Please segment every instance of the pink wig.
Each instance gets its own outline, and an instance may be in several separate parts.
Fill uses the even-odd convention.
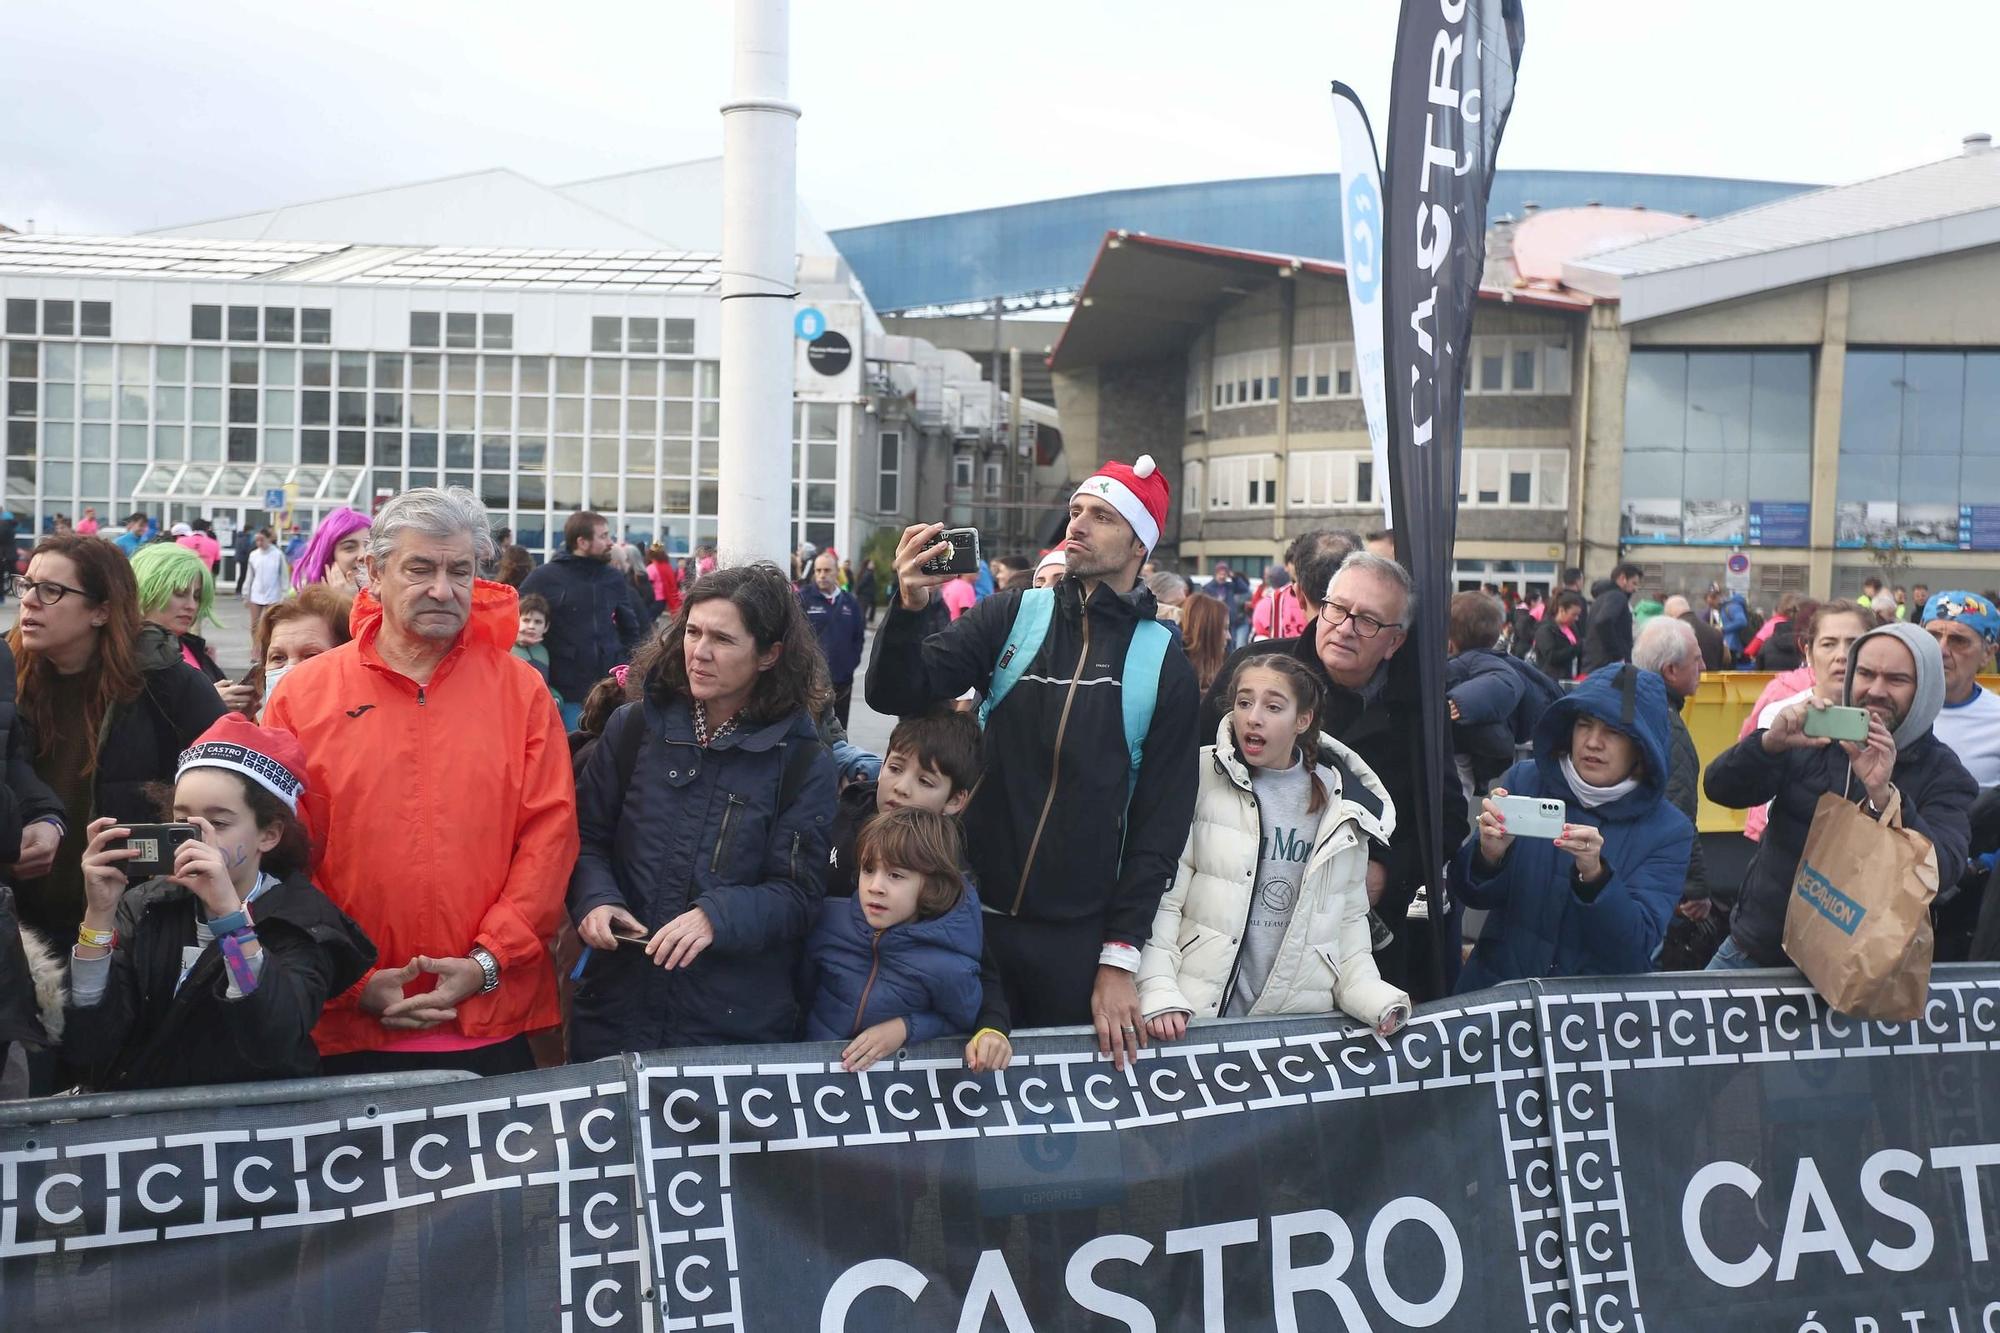
[[[293,569],[292,583],[295,590],[310,584],[324,581],[336,549],[342,540],[353,533],[367,530],[373,526],[370,517],[345,505],[332,511],[317,527]]]

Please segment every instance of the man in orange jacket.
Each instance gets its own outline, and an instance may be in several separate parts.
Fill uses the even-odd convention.
[[[295,667],[272,696],[264,725],[296,734],[308,758],[308,822],[319,852],[314,881],[376,944],[381,966],[327,1006],[314,1033],[327,1075],[443,1068],[495,1075],[534,1067],[525,1034],[559,1022],[555,973],[547,945],[561,926],[566,885],[578,848],[574,787],[565,735],[549,691],[529,664],[512,656],[517,620],[515,589],[475,578],[478,566],[494,556],[485,508],[469,490],[422,488],[403,493],[383,506],[370,533],[369,586],[354,604],[352,642]]]

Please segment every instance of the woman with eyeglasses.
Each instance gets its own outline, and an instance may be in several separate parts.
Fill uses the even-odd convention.
[[[97,538],[68,535],[46,538],[34,549],[25,576],[8,576],[21,611],[8,640],[16,661],[19,718],[33,737],[33,767],[63,804],[65,830],[49,873],[14,884],[23,922],[63,950],[77,938],[86,905],[81,860],[90,821],[100,816],[148,822],[155,816],[143,790],[149,783],[172,782],[179,754],[226,711],[214,685],[181,657],[181,645],[171,632],[141,619],[138,589],[129,561],[115,545]]]

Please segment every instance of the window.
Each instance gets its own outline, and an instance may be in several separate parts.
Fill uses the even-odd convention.
[[[75,303],[70,301],[45,300],[42,304],[43,335],[50,337],[69,337],[75,334]]]
[[[259,336],[259,310],[255,307],[230,306],[227,310],[227,340],[234,342],[256,342]]]
[[[83,301],[80,305],[80,336],[88,338],[111,338],[111,307],[109,302]]]
[[[1292,362],[1293,400],[1306,401],[1353,397],[1357,392],[1354,373],[1354,352],[1352,343],[1297,344],[1293,349]]]
[[[955,454],[953,460],[953,486],[961,488],[970,488],[973,482],[974,461],[969,454]]]
[[[513,345],[513,316],[509,314],[486,314],[481,316],[481,334],[483,347],[496,350],[511,350]]]
[[[265,342],[291,343],[296,341],[296,311],[290,308],[268,307],[263,310],[263,336]]]
[[[1366,452],[1347,450],[1294,452],[1286,463],[1288,505],[1302,509],[1365,507],[1373,504],[1372,459]]]
[[[1628,369],[1622,491],[1624,540],[1630,544],[1799,545],[1808,540],[1810,485],[1812,358],[1806,351],[1767,352],[1635,350]]]
[[[1476,335],[1473,339],[1473,358],[1469,392],[1482,395],[1511,394],[1567,395],[1570,390],[1570,349],[1565,338],[1542,335],[1506,337]]]
[[[660,322],[657,318],[643,317],[634,317],[627,320],[627,350],[634,354],[652,355],[658,352]]]
[[[661,352],[666,355],[692,355],[694,351],[694,321],[690,319],[664,319],[662,325]],[[710,387],[704,390],[704,396],[713,396],[714,390]]]
[[[1561,509],[1567,506],[1568,451],[1560,449],[1536,450],[1512,450],[1469,448],[1461,455],[1460,504],[1465,507],[1500,508]]]
[[[1188,462],[1184,467],[1182,493],[1182,513],[1187,514],[1199,514],[1202,510],[1204,495],[1202,485],[1204,470],[1204,464],[1198,460]]]
[[[191,341],[220,341],[222,334],[222,313],[220,305],[194,305],[191,310]]]
[[[331,344],[331,310],[308,308],[300,311],[300,341],[307,344],[326,345]]]
[[[990,460],[982,463],[982,492],[988,498],[998,497],[1001,489],[1002,469],[1000,462],[996,460]]]
[[[602,353],[617,353],[623,350],[622,343],[622,321],[615,317],[596,316],[592,320],[592,351]]]
[[[900,510],[901,449],[900,432],[884,431],[879,434],[879,467],[877,509],[881,514],[894,514]]]
[[[1198,339],[1189,349],[1184,385],[1185,389],[1184,416],[1191,418],[1199,416],[1202,410],[1204,378],[1207,365],[1205,353],[1206,345]]]
[[[469,312],[452,312],[445,315],[445,343],[448,348],[474,348],[477,344],[477,315]]]
[[[37,303],[30,299],[10,298],[5,301],[5,330],[7,334],[34,336],[37,332]]]
[[[1259,350],[1217,358],[1212,402],[1216,408],[1237,407],[1277,402],[1280,389],[1279,358],[1277,349]]]
[[[1987,532],[1986,507],[2000,503],[2000,352],[1873,349],[1849,352],[1843,391],[1835,541],[1840,548],[1890,545],[1919,550],[2000,550]]]
[[[410,316],[410,327],[409,340],[412,347],[425,348],[435,348],[441,346],[441,321],[439,312],[412,312]]]
[[[1276,497],[1277,459],[1273,455],[1259,454],[1210,459],[1208,466],[1210,485],[1210,509],[1215,510],[1258,509],[1274,507]]]

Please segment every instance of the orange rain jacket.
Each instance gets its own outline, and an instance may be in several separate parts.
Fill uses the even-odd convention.
[[[477,943],[502,965],[502,982],[495,991],[461,1000],[453,1030],[475,1041],[502,1039],[559,1023],[557,985],[548,944],[563,923],[565,889],[579,849],[574,786],[565,733],[548,689],[532,666],[510,654],[517,634],[517,594],[511,586],[476,581],[471,616],[457,643],[424,687],[388,667],[375,648],[384,612],[370,591],[359,594],[352,613],[353,641],[295,667],[274,693],[263,724],[298,736],[308,757],[305,818],[316,844],[315,884],[360,925],[377,947],[379,967],[398,968],[414,956],[463,957]],[[403,1035],[358,1010],[359,985],[328,1003],[313,1035],[323,1055],[384,1048]],[[426,973],[407,988],[411,995],[430,989],[437,979]]]

